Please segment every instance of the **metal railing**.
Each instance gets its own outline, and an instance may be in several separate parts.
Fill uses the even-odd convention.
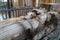
[[[22,15],[26,15],[27,13],[28,12],[32,10],[32,9],[36,7],[21,7],[19,8],[13,8],[9,9],[5,8],[0,8],[0,20],[4,20],[10,18],[18,17]],[[10,13],[10,14],[9,15],[9,13]]]

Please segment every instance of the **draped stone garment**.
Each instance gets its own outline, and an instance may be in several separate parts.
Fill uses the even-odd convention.
[[[39,25],[39,21],[38,21],[35,19],[30,19],[26,20],[22,20],[18,21],[26,28],[24,29],[36,29]]]
[[[53,26],[52,27],[50,26],[50,27],[44,27],[45,28],[38,33],[34,36],[33,40],[43,40],[43,38],[46,38],[44,36],[50,33],[51,31],[54,30]],[[47,39],[47,38],[46,39]]]
[[[0,22],[0,40],[11,40],[11,38],[16,37],[23,34],[24,35],[23,31],[24,33],[24,27],[18,22],[17,22],[19,18],[11,18],[13,19],[4,20]],[[16,22],[16,20],[17,20],[17,21]]]
[[[11,40],[11,38],[16,37],[23,34],[24,36],[24,33],[23,32],[28,29],[30,29],[34,30],[38,27],[39,23],[40,22],[35,19],[30,19],[28,20],[21,20],[17,22],[5,22],[7,23],[0,24],[0,40]],[[23,37],[22,36],[22,38],[23,38]]]
[[[41,23],[44,24],[44,22],[45,22],[47,18],[47,14],[42,14],[44,15],[38,15],[39,18]]]
[[[38,33],[34,36],[33,40],[60,40],[60,25],[59,27],[60,24],[60,23],[59,23],[56,29],[55,28],[53,25],[49,25],[49,27],[46,27],[45,25],[45,27],[42,31]],[[60,20],[58,18],[59,21],[57,22],[60,22]]]
[[[0,25],[1,29],[0,27],[0,40],[11,40],[12,37],[16,37],[14,36],[18,34],[22,34],[22,33],[24,30],[23,26],[21,24],[17,23],[7,23],[9,24],[4,24],[6,25],[2,24],[5,25],[1,27]]]

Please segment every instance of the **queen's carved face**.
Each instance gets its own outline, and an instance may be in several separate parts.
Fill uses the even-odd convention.
[[[35,16],[36,18],[36,16],[35,12],[32,12],[31,16],[34,17]]]

